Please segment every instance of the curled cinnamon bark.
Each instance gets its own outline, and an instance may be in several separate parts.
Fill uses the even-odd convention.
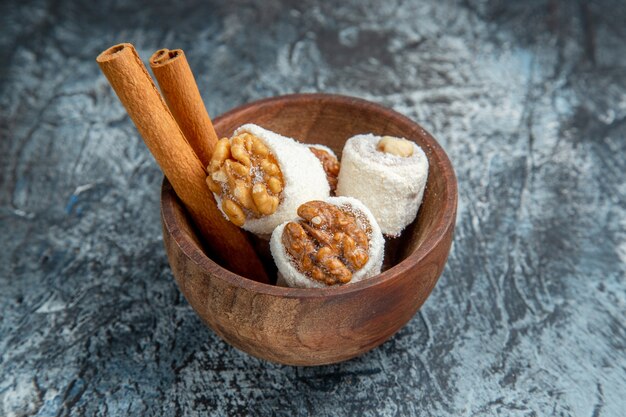
[[[270,282],[262,264],[244,233],[225,219],[220,212],[205,183],[206,174],[203,165],[191,148],[132,45],[127,43],[113,46],[100,54],[96,60],[136,126],[145,143],[190,214],[204,241],[229,269],[241,275],[263,282]]]
[[[194,77],[183,50],[179,49],[174,50],[160,49],[153,54],[149,62],[162,93],[173,116],[180,127],[190,145],[204,166],[208,165],[215,146],[218,140],[217,136],[201,96]]]

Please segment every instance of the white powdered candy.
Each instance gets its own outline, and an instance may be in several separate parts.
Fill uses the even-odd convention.
[[[245,217],[240,226],[244,229],[261,236],[269,236],[276,226],[295,217],[297,208],[306,201],[324,199],[328,197],[330,192],[325,172],[318,158],[304,145],[294,140],[263,128],[254,124],[245,124],[234,132],[233,137],[246,133],[253,135],[263,143],[275,159],[280,170],[279,176],[282,176],[282,190],[275,195],[279,198],[279,202],[273,213],[266,215],[260,214],[238,208]],[[245,204],[241,204],[242,198],[235,195],[214,192],[218,206],[224,215],[229,218],[223,207],[226,196],[236,203],[245,208]],[[253,184],[260,182],[264,174],[261,169],[252,167],[247,175],[252,178]],[[268,182],[267,189],[271,188]]]
[[[366,236],[364,247],[357,234],[348,229],[342,230],[336,227],[339,223],[332,225],[332,213],[328,212],[314,215],[300,230],[309,232],[306,236],[309,246],[300,241],[295,244],[296,252],[300,251],[298,260],[285,246],[284,233],[289,224],[298,223],[299,219],[294,219],[280,225],[273,231],[270,241],[270,248],[279,273],[279,279],[290,287],[311,288],[324,288],[330,286],[324,282],[313,278],[313,268],[319,267],[319,271],[327,275],[331,275],[334,264],[324,263],[322,251],[336,245],[337,250],[331,258],[342,261],[341,266],[353,266],[351,255],[346,248],[352,248],[361,244],[361,248],[366,247],[366,262],[360,264],[360,268],[352,271],[348,281],[341,283],[349,284],[371,277],[380,273],[384,256],[384,239],[375,218],[367,207],[357,199],[349,197],[329,197],[323,202],[317,201],[306,204],[318,204],[318,208],[327,205],[335,206],[355,221],[358,231]],[[303,272],[303,260],[309,262],[321,262],[317,265],[310,266],[307,273]],[[347,241],[345,235],[355,237]],[[306,214],[303,220],[308,220]]]
[[[317,144],[308,144],[307,146],[315,155],[320,161],[326,173],[327,179],[330,187],[331,195],[334,195],[337,185],[337,179],[340,167],[339,161],[334,151],[325,145]]]
[[[372,212],[384,234],[393,237],[398,236],[405,227],[415,219],[423,196],[428,174],[428,160],[422,149],[414,143],[404,139],[378,136],[371,134],[355,135],[346,141],[343,151],[336,194],[354,197],[362,201]]]

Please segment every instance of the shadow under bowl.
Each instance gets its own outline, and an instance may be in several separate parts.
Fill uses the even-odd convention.
[[[161,211],[164,241],[170,265],[180,290],[203,321],[229,344],[256,357],[288,365],[319,365],[340,362],[363,354],[386,341],[412,318],[432,291],[443,269],[450,250],[456,218],[457,186],[453,168],[444,151],[431,135],[416,123],[396,112],[364,100],[342,96],[321,94],[295,94],[257,101],[234,109],[216,118],[213,122],[219,137],[230,136],[236,128],[245,123],[254,123],[306,143],[315,143],[327,145],[340,156],[345,141],[355,134],[370,133],[403,137],[415,141],[426,153],[430,164],[427,186],[417,218],[397,239],[387,239],[384,271],[375,277],[349,285],[320,289],[287,288],[263,284],[233,273],[212,260],[212,254],[206,250],[180,201],[167,181],[162,182]],[[268,268],[275,268],[268,259]]]

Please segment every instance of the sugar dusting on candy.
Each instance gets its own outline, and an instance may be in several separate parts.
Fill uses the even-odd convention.
[[[352,215],[355,219],[359,228],[365,232],[368,238],[368,246],[372,236],[372,229],[370,225],[370,222],[364,213],[350,204],[341,204],[339,207],[343,212]],[[341,198],[347,198],[346,196]],[[351,198],[353,200],[357,199]]]
[[[251,170],[251,175],[253,184],[259,183],[263,181],[264,179],[264,175],[262,171],[258,166],[254,166]]]
[[[271,215],[254,218],[248,217],[242,228],[263,237],[268,236],[274,229],[278,225],[294,218],[298,207],[305,202],[313,200],[324,200],[329,196],[330,190],[322,164],[306,146],[292,139],[266,129],[254,124],[245,124],[235,130],[233,136],[245,133],[249,133],[255,136],[265,144],[276,159],[283,176],[284,187],[280,195],[281,200],[276,211]],[[252,178],[259,178],[263,174],[257,169],[253,169]],[[221,211],[221,196],[214,194]]]
[[[354,272],[348,285],[379,274],[381,270],[384,256],[384,246],[385,242],[379,226],[370,210],[360,201],[351,197],[328,197],[324,201],[354,214],[360,227],[367,232],[369,245],[368,252],[369,258],[366,264],[360,269]],[[270,247],[272,255],[277,266],[279,275],[289,287],[310,288],[327,288],[326,284],[308,277],[297,269],[283,244],[282,237],[285,226],[291,221],[298,221],[297,216],[281,224],[273,231],[270,241]]]
[[[344,146],[336,193],[345,196],[351,196],[360,200],[371,210],[384,234],[390,236],[398,236],[404,228],[414,220],[420,207],[428,175],[428,161],[422,149],[413,142],[413,155],[406,157],[397,156],[377,150],[377,145],[381,137],[371,134],[364,134],[351,137]]]
[[[378,149],[378,143],[384,137],[371,134],[367,134],[363,135],[357,135],[349,139],[355,139],[351,145],[354,147],[354,151],[358,152],[363,158],[374,160],[376,163],[391,167],[400,166],[412,165],[421,159],[419,153],[414,150],[418,149],[421,150],[421,148],[413,142],[409,141],[413,147],[413,154],[407,157],[403,156],[399,156],[392,153],[382,151]],[[399,138],[406,140],[405,138]]]

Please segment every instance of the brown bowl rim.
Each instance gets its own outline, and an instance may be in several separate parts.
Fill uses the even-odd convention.
[[[450,175],[445,183],[448,197],[443,204],[443,214],[439,223],[433,226],[433,231],[420,246],[399,263],[378,275],[353,284],[336,287],[309,289],[310,288],[291,288],[261,283],[234,273],[216,263],[201,250],[196,250],[196,246],[185,233],[182,233],[173,215],[173,205],[175,201],[175,194],[165,177],[162,185],[161,200],[161,214],[165,227],[182,252],[210,275],[217,276],[232,285],[270,296],[289,298],[313,298],[341,296],[375,286],[383,285],[417,264],[444,240],[450,228],[454,227],[458,197],[456,176],[452,165],[446,153],[433,136],[420,125],[402,114],[378,104],[362,99],[338,94],[316,93],[296,93],[257,100],[234,108],[213,119],[217,125],[222,119],[253,107],[270,103],[283,105],[296,101],[325,100],[372,109],[380,112],[391,119],[400,119],[415,126],[434,154],[438,156],[445,169]]]

